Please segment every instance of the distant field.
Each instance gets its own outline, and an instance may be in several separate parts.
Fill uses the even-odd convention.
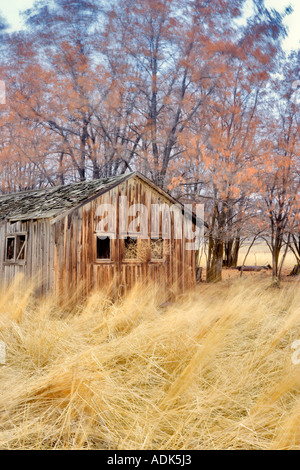
[[[265,265],[269,264],[272,265],[272,256],[267,244],[261,242],[254,245],[251,249],[247,257],[246,261],[246,265]],[[283,269],[285,273],[290,272],[293,267],[296,263],[296,259],[293,253],[289,251],[285,259]],[[243,262],[249,246],[245,244],[240,249],[238,261],[238,265],[241,265]],[[204,253],[202,253],[200,261],[200,265],[204,268],[206,267],[206,259]]]
[[[296,449],[300,450],[299,412],[300,406],[300,366],[295,359],[294,341],[300,339],[300,280],[282,284],[282,288],[271,288],[269,280],[257,276],[222,282],[217,285],[200,284],[195,292],[180,297],[176,303],[160,307],[159,290],[139,287],[124,299],[113,304],[103,293],[93,294],[84,304],[71,308],[70,302],[58,308],[53,299],[39,301],[32,299],[30,289],[24,292],[22,279],[9,290],[0,292],[0,339],[6,346],[6,365],[0,366],[0,449],[7,449]]]
[[[253,246],[247,258],[246,265],[265,265],[269,264],[272,265],[272,258],[271,253],[267,245],[263,243],[258,243]],[[284,268],[291,270],[296,263],[296,259],[293,253],[289,251],[285,259],[284,264]],[[242,264],[245,256],[249,246],[243,246],[240,251],[239,257],[238,264]]]

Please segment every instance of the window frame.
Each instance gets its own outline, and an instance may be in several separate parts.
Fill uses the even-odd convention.
[[[112,253],[113,247],[112,243],[113,237],[112,239],[112,234],[108,232],[104,232],[104,233],[97,232],[96,234],[95,232],[94,247],[95,253],[94,257],[96,265],[97,264],[109,264],[114,262],[112,257]],[[101,237],[109,238],[110,246],[110,257],[108,258],[98,258],[97,255],[97,246],[98,238]]]
[[[140,261],[138,257],[138,251],[139,245],[138,247],[139,242],[139,238],[137,235],[129,234],[124,238],[122,239],[123,245],[123,259],[122,261],[126,263],[136,263],[140,264]],[[126,258],[126,253],[125,255],[126,247],[125,249],[126,240],[129,239],[136,240],[136,257],[128,258]]]
[[[165,261],[165,241],[163,237],[156,238],[154,237],[150,237],[150,262],[153,263],[161,263]],[[152,241],[161,241],[162,245],[162,258],[153,258],[152,255]]]
[[[150,264],[164,264],[166,260],[165,240],[161,237],[158,238],[162,240],[162,258],[157,259],[153,258],[152,259],[151,240],[156,239],[152,237],[149,237],[146,239],[135,235],[137,234],[128,233],[127,236],[121,239],[122,244],[121,248],[122,256],[122,264],[133,264],[140,265],[145,263]],[[131,238],[136,239],[137,255],[135,258],[125,258],[125,242],[126,238]],[[139,256],[139,250],[143,250],[147,249],[146,260],[141,260]]]
[[[26,264],[27,256],[27,246],[28,236],[27,232],[15,232],[17,233],[6,234],[5,238],[4,255],[4,264],[9,265],[24,265]],[[17,253],[18,237],[22,236],[26,237],[25,238],[24,244],[22,250],[23,252],[24,250],[24,258],[22,259],[17,258]],[[8,259],[7,257],[8,241],[10,239],[14,239],[14,254],[12,259]],[[18,255],[19,256],[21,252],[21,250]]]

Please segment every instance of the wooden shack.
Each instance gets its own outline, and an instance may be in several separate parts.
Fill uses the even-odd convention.
[[[151,208],[155,206],[167,208],[176,205],[180,213],[183,206],[141,174],[134,172],[110,178],[23,192],[0,196],[0,284],[11,282],[18,273],[23,273],[25,280],[35,279],[39,281],[41,294],[54,293],[66,295],[84,284],[86,289],[99,289],[112,285],[117,292],[123,292],[130,288],[138,281],[159,283],[161,289],[171,289],[181,292],[195,285],[195,253],[193,249],[185,249],[186,237],[178,238],[175,233],[179,223],[174,213],[170,211],[170,237],[165,236],[164,222],[166,215],[161,211],[158,225],[153,229]],[[131,208],[140,206],[147,209],[143,221],[148,220],[148,228],[143,230],[143,238],[139,234],[140,226],[133,235],[128,228],[134,219]],[[111,207],[115,213],[115,224],[108,223],[104,227],[104,221],[107,214],[106,209]],[[124,206],[120,210],[120,200]]]

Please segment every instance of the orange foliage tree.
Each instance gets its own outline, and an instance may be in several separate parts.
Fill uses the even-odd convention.
[[[267,118],[270,113],[266,105],[268,98],[280,102],[286,98],[273,91],[271,77],[278,67],[277,60],[281,39],[285,34],[280,14],[265,8],[263,0],[253,0],[253,11],[246,21],[243,15],[246,0],[127,0],[110,2],[94,0],[37,0],[33,8],[25,13],[27,30],[7,36],[1,64],[8,91],[8,105],[1,116],[2,142],[0,157],[2,192],[109,176],[137,169],[182,200],[205,203],[207,224],[207,279],[213,281],[220,280],[223,261],[228,266],[235,266],[241,241],[251,232],[253,217],[258,215],[257,205],[268,207],[270,180],[288,170],[287,159],[291,159],[291,172],[285,177],[290,187],[297,175],[294,170],[298,147],[282,143],[288,131],[277,113],[272,127]],[[295,213],[294,200],[290,200],[290,214]],[[281,90],[288,90],[287,83],[282,83]],[[257,177],[257,171],[265,180]]]
[[[299,219],[300,201],[300,180],[299,176],[300,160],[300,123],[299,118],[300,100],[294,99],[294,88],[295,78],[299,76],[299,54],[292,54],[284,64],[280,76],[274,80],[273,102],[268,106],[269,112],[264,127],[264,136],[261,140],[261,152],[259,161],[257,178],[258,196],[260,203],[261,217],[267,221],[268,229],[265,239],[268,244],[272,254],[273,280],[280,280],[282,266],[278,265],[281,251],[284,245],[289,248],[291,239],[294,241],[294,248],[297,248],[297,235],[300,231]]]

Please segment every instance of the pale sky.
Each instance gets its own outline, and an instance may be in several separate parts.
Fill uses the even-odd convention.
[[[13,29],[17,30],[22,28],[22,23],[21,19],[19,15],[19,11],[23,11],[27,9],[32,7],[34,0],[0,0],[0,11],[7,20]]]
[[[300,0],[266,0],[266,6],[269,8],[273,7],[281,13],[290,3],[295,11],[286,19],[285,23],[289,30],[288,38],[284,42],[284,48],[287,50],[298,49],[300,45]],[[0,0],[0,10],[4,17],[6,17],[13,29],[17,30],[22,28],[22,22],[18,11],[23,11],[33,6],[34,0]]]
[[[283,12],[285,7],[290,4],[294,11],[285,19],[285,24],[288,28],[288,38],[285,39],[284,43],[284,47],[286,50],[297,49],[300,47],[300,0],[266,0],[266,6],[269,8],[274,8],[280,12]]]

